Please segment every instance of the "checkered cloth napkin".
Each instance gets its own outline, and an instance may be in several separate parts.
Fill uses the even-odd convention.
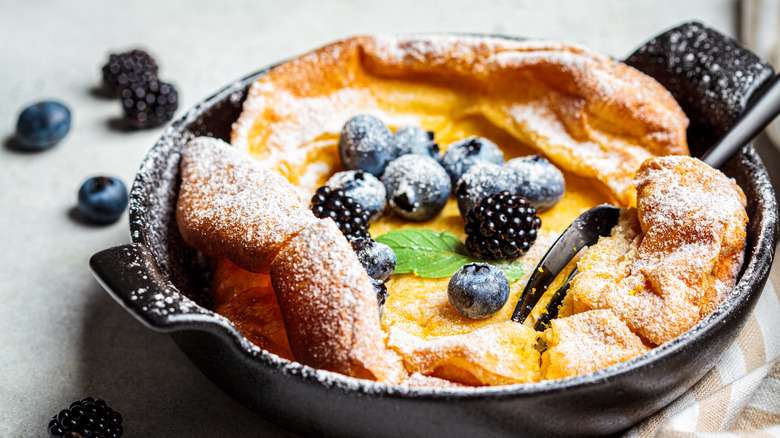
[[[668,407],[631,429],[624,437],[629,438],[662,437],[756,437],[780,436],[780,260],[776,259],[766,286],[748,322],[734,343],[728,348],[714,368],[699,382]]]

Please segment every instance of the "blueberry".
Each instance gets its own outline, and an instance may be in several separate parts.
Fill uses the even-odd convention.
[[[85,218],[92,222],[100,224],[108,224],[117,221],[127,207],[128,203],[128,193],[126,188],[122,181],[113,177],[98,176],[90,178],[83,183],[78,193],[78,208]]]
[[[395,137],[396,149],[395,156],[398,157],[408,154],[415,154],[429,156],[437,160],[439,159],[439,146],[434,140],[434,133],[415,126],[410,126],[401,128],[395,132]]]
[[[368,115],[359,115],[352,118],[344,125],[339,138],[339,149],[340,157],[345,168],[349,170],[362,170],[378,177],[381,175],[388,163],[392,161],[395,148],[395,140],[393,134],[382,121],[375,117]]]
[[[380,318],[381,318],[385,302],[388,295],[387,289],[385,283],[382,281],[371,278],[371,282],[374,289],[377,295],[377,301],[379,314]]]
[[[359,238],[351,241],[351,244],[361,263],[371,278],[380,281],[386,281],[396,268],[397,261],[395,253],[389,246],[375,241],[369,238]]]
[[[447,202],[451,188],[450,180],[446,172],[437,161],[429,157],[417,155],[404,155],[391,162],[387,167],[382,179],[387,192],[387,202],[391,209],[402,218],[413,221],[423,221],[434,217],[443,209]]]
[[[500,269],[486,263],[471,263],[465,265],[451,277],[447,290],[449,303],[459,312],[470,319],[481,319],[489,317],[499,311],[508,300],[510,289],[509,283],[505,275]]]
[[[478,162],[482,161],[497,164],[504,164],[504,158],[503,153],[495,143],[485,138],[479,137],[469,137],[467,138],[450,144],[442,157],[441,162],[442,165],[450,176],[452,186],[454,187],[463,174],[472,166]]]
[[[465,218],[468,211],[478,204],[480,200],[486,196],[499,193],[503,191],[508,191],[512,194],[516,194],[520,187],[520,183],[517,174],[514,170],[502,165],[485,162],[481,162],[476,164],[463,174],[456,187],[455,192],[461,216]]]
[[[538,155],[510,159],[506,164],[508,168],[512,169],[517,173],[520,184],[518,191],[512,193],[525,197],[539,211],[543,211],[552,207],[562,199],[565,189],[564,177],[561,171],[546,159]]]
[[[386,191],[383,183],[373,175],[360,170],[350,170],[336,173],[327,181],[325,185],[335,190],[341,189],[345,195],[351,197],[367,211],[370,213],[369,221],[373,221],[380,217],[386,205]]]
[[[25,108],[19,116],[16,128],[16,139],[20,148],[27,150],[41,150],[49,148],[64,138],[70,129],[71,121],[71,115],[69,109],[60,102],[52,101],[43,101]]]

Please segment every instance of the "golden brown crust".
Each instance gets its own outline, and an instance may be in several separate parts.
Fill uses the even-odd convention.
[[[356,377],[396,384],[406,377],[400,358],[385,348],[379,322],[376,294],[365,271],[352,248],[334,222],[328,219],[320,221],[295,236],[274,260],[271,270],[272,285],[277,297],[293,354],[297,361],[310,366]]]
[[[392,327],[387,345],[403,357],[405,366],[408,372],[441,378],[469,386],[499,385],[534,382],[539,380],[540,376],[539,366],[540,362],[539,354],[536,350],[537,334],[532,328],[509,320],[484,327],[466,334],[447,336],[431,340],[426,340]]]
[[[184,242],[208,255],[228,258],[241,267],[252,272],[268,273],[272,261],[280,249],[296,234],[317,221],[288,181],[276,173],[263,168],[253,159],[220,140],[200,136],[188,143],[181,158],[181,184],[177,204],[177,223]]]
[[[686,138],[687,119],[668,91],[651,78],[630,67],[577,45],[534,41],[517,41],[481,37],[416,35],[407,37],[358,37],[335,43],[272,69],[252,86],[242,114],[234,129],[231,143],[275,167],[282,159],[302,161],[330,143],[317,140],[334,138],[349,117],[362,113],[388,112],[383,119],[408,116],[391,109],[409,107],[408,93],[393,93],[391,84],[424,84],[439,89],[457,89],[462,114],[482,115],[524,143],[542,152],[560,167],[578,175],[595,178],[604,183],[622,205],[631,205],[636,194],[630,180],[636,168],[647,158],[672,154],[688,154]]]
[[[570,311],[574,313],[592,309],[610,309],[635,332],[651,343],[659,345],[672,339],[689,329],[715,308],[725,293],[733,287],[741,265],[745,244],[747,218],[744,194],[734,181],[696,159],[688,157],[662,157],[646,161],[637,172],[635,181],[638,192],[637,216],[641,234],[637,235],[636,224],[623,223],[612,235],[592,247],[579,263],[580,273],[570,286]]]
[[[289,344],[278,303],[271,284],[270,275],[253,273],[240,268],[225,258],[218,258],[213,260],[214,267],[212,297],[214,302],[214,310],[229,319],[243,335],[257,346],[288,360],[294,360]]]
[[[611,310],[592,310],[572,316],[551,320],[551,328],[544,333],[548,349],[542,354],[542,372],[545,379],[555,379],[568,377],[592,371],[627,360],[650,349]]]

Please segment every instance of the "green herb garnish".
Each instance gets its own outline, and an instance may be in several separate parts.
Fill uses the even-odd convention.
[[[425,278],[438,278],[451,276],[467,263],[474,263],[486,262],[501,268],[510,283],[523,278],[523,266],[518,262],[494,262],[473,258],[458,237],[446,231],[437,232],[427,229],[406,229],[391,231],[374,239],[378,242],[387,245],[395,252],[397,260],[396,273],[412,273]]]

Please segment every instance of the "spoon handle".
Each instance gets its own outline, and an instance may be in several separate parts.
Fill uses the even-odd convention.
[[[712,147],[702,155],[702,161],[715,168],[719,168],[739,150],[761,132],[780,112],[780,75],[776,75],[767,86],[765,90],[755,101],[738,119],[731,129]]]

